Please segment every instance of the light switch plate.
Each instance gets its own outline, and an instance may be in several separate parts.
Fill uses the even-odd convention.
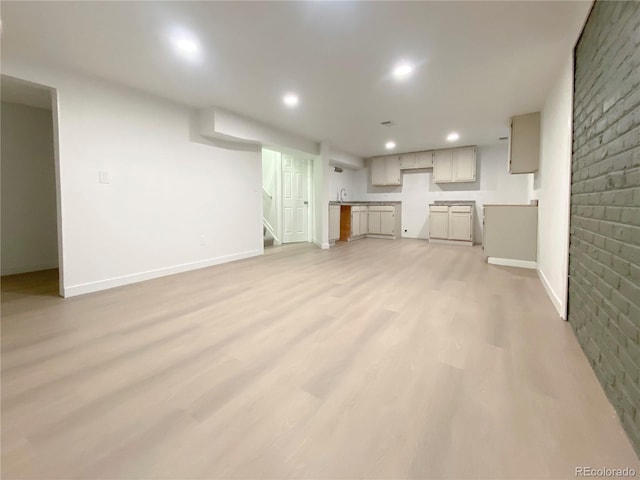
[[[109,173],[106,171],[100,170],[99,173],[99,183],[104,184],[109,184],[110,182],[109,177]]]

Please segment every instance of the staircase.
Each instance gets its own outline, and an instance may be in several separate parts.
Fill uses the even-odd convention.
[[[263,226],[263,243],[265,248],[273,246],[274,244],[275,239],[267,229],[266,226]]]

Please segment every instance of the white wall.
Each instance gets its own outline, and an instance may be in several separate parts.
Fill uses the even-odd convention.
[[[329,162],[331,166],[338,166],[356,170],[359,169],[364,168],[366,164],[363,158],[344,152],[334,148],[331,148],[330,155],[330,162]]]
[[[507,170],[507,154],[508,144],[502,144],[478,148],[476,182],[453,184],[433,184],[432,179],[432,169],[413,171],[403,171],[403,185],[399,187],[376,187],[371,185],[368,168],[356,172],[355,192],[352,200],[374,201],[379,200],[402,201],[402,236],[412,238],[428,238],[428,205],[435,200],[475,200],[476,205],[474,233],[476,243],[482,243],[482,208],[485,203],[496,203],[517,204],[528,203],[528,186],[527,175],[510,175]]]
[[[190,118],[193,113],[186,107],[126,88],[91,78],[38,66],[3,59],[3,73],[56,88],[58,117],[64,285],[65,295],[74,295],[259,254],[263,251],[262,238],[261,154],[257,146],[241,146],[225,149],[208,144],[191,142]],[[98,183],[100,170],[108,172],[110,184]]]
[[[58,263],[55,170],[52,111],[21,105],[1,102],[1,206],[1,273],[5,275],[56,268]]]
[[[272,229],[272,233],[276,242],[281,242],[280,234],[281,212],[280,193],[281,187],[280,183],[281,173],[281,153],[270,149],[262,149],[262,181],[263,187],[271,194],[270,198],[263,190],[263,217],[268,222]]]
[[[539,200],[538,225],[538,270],[543,283],[561,317],[566,318],[567,293],[570,191],[572,126],[572,110],[573,72],[572,57],[568,57],[563,66],[545,102],[541,115],[541,155],[539,171],[534,174],[530,189],[531,198]]]
[[[324,141],[320,146],[320,155],[313,160],[313,199],[314,203],[313,208],[313,242],[321,248],[325,249],[329,248],[328,231],[328,202],[330,198],[330,177],[332,168],[329,164],[330,160],[330,145]]]
[[[356,182],[358,178],[355,171],[346,169],[341,173],[335,172],[332,166],[329,173],[330,180],[330,187],[329,200],[334,201],[338,200],[338,196],[341,189],[344,188],[347,193],[346,200],[355,200],[354,195],[356,191]]]
[[[235,139],[245,142],[253,142],[257,144],[274,147],[285,147],[317,156],[320,147],[318,143],[302,136],[290,133],[241,115],[216,107],[205,109],[199,110],[197,116],[199,134],[212,139]]]

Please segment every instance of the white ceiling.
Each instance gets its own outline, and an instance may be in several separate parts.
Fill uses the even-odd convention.
[[[362,156],[384,153],[384,142],[393,138],[399,152],[447,146],[446,134],[454,130],[460,133],[458,144],[492,144],[506,134],[509,116],[539,110],[560,65],[568,59],[592,2],[483,2],[53,2],[2,2],[3,58],[21,57],[62,66],[122,83],[195,107],[220,106]],[[177,30],[192,34],[201,45],[202,61],[190,61],[177,54],[170,41]],[[420,65],[409,80],[398,84],[390,75],[391,68],[403,59]],[[290,90],[300,95],[300,105],[294,111],[282,106],[281,97]],[[397,126],[387,128],[379,125],[384,120],[393,120]]]
[[[0,77],[0,92],[1,100],[5,102],[25,105],[48,110],[52,110],[51,95],[51,90],[45,86],[40,86],[4,75]]]

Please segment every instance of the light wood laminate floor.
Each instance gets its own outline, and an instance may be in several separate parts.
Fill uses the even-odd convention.
[[[56,297],[55,271],[4,278],[2,285],[2,478],[167,479],[218,478],[574,478],[575,466],[640,468],[639,461],[567,323],[559,319],[534,271],[487,265],[479,247],[429,245],[426,241],[365,239],[324,251],[305,244],[274,248],[263,256],[65,300]]]

